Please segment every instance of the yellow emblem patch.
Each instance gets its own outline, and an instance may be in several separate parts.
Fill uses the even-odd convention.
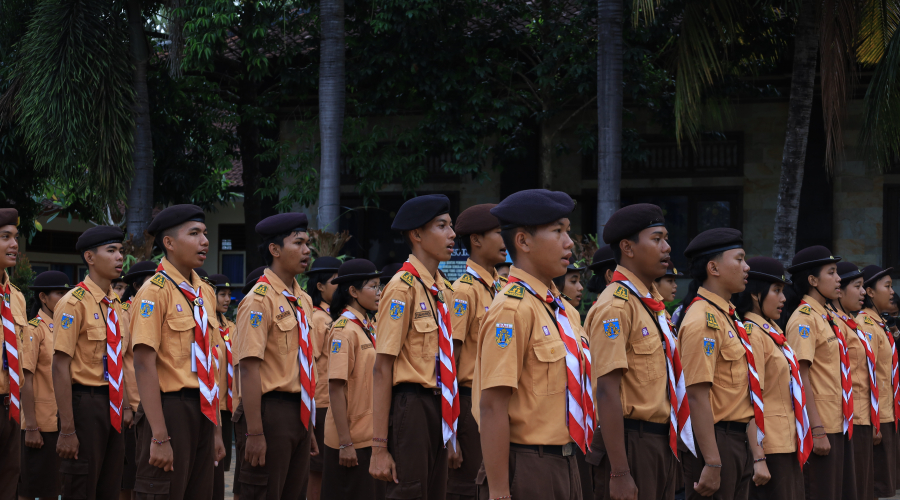
[[[126,302],[125,303],[121,303],[122,309],[124,311],[128,311],[129,307],[130,309],[130,304]]]
[[[472,284],[474,283],[473,278],[471,275],[467,274],[463,274],[459,281],[462,283],[468,284]]]
[[[506,284],[508,282],[508,278],[503,276],[500,276],[499,278],[502,283]]]
[[[84,296],[85,291],[82,287],[78,287],[74,289],[72,296],[78,300],[82,300]]]
[[[446,287],[451,291],[453,291],[452,284],[450,281],[445,278],[444,281]]]
[[[720,328],[714,315],[714,314],[707,312],[706,317],[707,315],[707,326],[710,328],[718,330]]]
[[[348,322],[348,318],[342,317],[335,322],[333,326],[335,328],[341,328],[345,326]]]
[[[524,297],[525,291],[524,287],[515,283],[510,289],[505,292],[505,295],[516,298],[521,299]]]
[[[629,298],[628,290],[626,287],[619,285],[615,291],[613,296],[627,301]]]
[[[746,323],[744,323],[745,330],[748,335],[752,335],[753,323],[746,322],[748,323]]]
[[[151,283],[161,288],[163,288],[165,284],[165,277],[161,274],[158,273],[151,279]]]
[[[39,326],[41,320],[38,318],[36,317],[29,320],[28,324],[29,324],[36,327],[37,326]]]
[[[261,296],[265,296],[269,287],[265,284],[259,284],[254,288],[253,292]]]
[[[799,311],[804,314],[809,315],[811,312],[810,306],[805,304],[799,308]]]
[[[401,280],[411,286],[413,285],[413,280],[414,278],[412,274],[408,272],[404,272],[401,276]]]
[[[867,324],[874,325],[875,323],[867,314],[864,319],[864,322]]]

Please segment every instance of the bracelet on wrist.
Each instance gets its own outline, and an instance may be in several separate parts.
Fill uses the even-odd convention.
[[[262,432],[258,433],[245,433],[245,437],[251,437],[262,436],[265,434]]]
[[[167,436],[165,439],[159,440],[155,438],[151,438],[151,442],[154,444],[161,445],[171,440],[171,436]]]
[[[379,448],[383,448],[387,449],[387,447],[386,445],[372,444],[372,447],[375,448],[375,447]]]
[[[36,431],[40,431],[40,426],[33,428],[25,428],[21,430],[33,432]]]
[[[372,440],[372,441],[377,442],[379,442],[387,444],[388,440],[385,438],[377,438],[373,437]]]
[[[613,478],[618,477],[622,477],[628,475],[630,471],[630,469],[625,469],[625,470],[613,472],[610,473],[610,477]]]
[[[705,463],[705,467],[714,468],[722,468],[722,464],[713,464]]]
[[[761,457],[763,458],[756,459],[755,458],[754,463],[758,463],[761,462],[766,461],[766,457]]]
[[[75,432],[74,429],[72,433],[64,433],[60,432],[59,436],[62,437],[68,437],[72,436],[76,434],[76,430]]]
[[[504,495],[506,496],[495,497],[488,499],[491,500],[503,500],[510,499],[513,497],[510,495]]]
[[[339,445],[339,449],[341,449],[341,450],[346,448],[354,446],[353,445],[352,441],[351,443],[345,444],[341,444]]]

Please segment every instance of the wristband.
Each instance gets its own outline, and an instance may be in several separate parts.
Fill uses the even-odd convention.
[[[34,428],[29,429],[27,428],[21,430],[28,431],[40,431],[40,427],[36,427]]]
[[[611,478],[620,477],[626,476],[630,471],[629,469],[624,469],[626,470],[615,472],[611,472],[610,475]]]
[[[76,431],[71,432],[73,433],[67,433],[69,434],[63,433],[59,433],[60,437],[67,437],[72,436],[76,434]]]
[[[385,438],[386,439],[380,438],[374,438],[373,436],[372,441],[377,442],[379,442],[387,444],[388,440]]]
[[[512,495],[507,495],[505,496],[495,497],[488,499],[491,500],[504,500],[513,498],[510,496]]]
[[[354,446],[353,445],[352,441],[351,443],[345,444],[341,444],[339,445],[339,449],[341,449],[341,450],[346,448]]]
[[[722,468],[722,464],[715,465],[711,464],[705,463],[705,467],[716,468]]]
[[[265,434],[262,432],[258,433],[245,433],[245,437],[253,437],[258,436],[262,436]]]
[[[151,442],[154,444],[161,445],[171,440],[171,436],[169,436],[162,440],[159,440],[155,438],[151,438]]]
[[[373,444],[372,447],[386,448],[385,449],[388,447],[385,445],[379,445]]]
[[[763,458],[756,459],[755,458],[754,463],[758,463],[761,462],[766,461],[766,457],[761,457]]]

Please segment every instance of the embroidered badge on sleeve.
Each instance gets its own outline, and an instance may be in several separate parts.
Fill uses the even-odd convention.
[[[498,346],[505,349],[508,345],[513,335],[513,324],[497,323],[496,325],[495,340]]]
[[[604,333],[607,337],[611,339],[615,339],[619,336],[621,332],[620,323],[618,318],[603,320]]]

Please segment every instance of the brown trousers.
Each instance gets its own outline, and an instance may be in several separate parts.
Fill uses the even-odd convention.
[[[384,500],[386,483],[373,478],[369,473],[372,451],[371,447],[361,448],[356,450],[358,465],[353,467],[346,467],[339,464],[339,450],[322,445],[324,464],[321,500],[342,500],[346,499],[363,500]]]
[[[845,434],[839,433],[825,434],[831,445],[830,454],[823,456],[818,455],[814,452],[810,454],[808,461],[803,468],[805,492],[807,500],[857,500],[857,490],[855,476],[855,460],[851,445]],[[857,435],[854,429],[854,440]]]
[[[628,467],[638,489],[638,500],[673,500],[675,495],[676,472],[678,468],[678,462],[669,445],[668,435],[655,434],[638,430],[626,429],[624,437]],[[592,499],[596,500],[608,500],[610,496],[610,480],[611,466],[599,428],[595,432],[591,450],[586,459],[592,465],[593,485]]]
[[[123,433],[125,457],[121,485],[121,490],[133,490],[134,488],[137,467],[136,460],[136,438],[135,425],[130,428],[123,428]]]
[[[224,472],[230,470],[230,463],[232,452],[232,445],[233,423],[231,422],[232,414],[226,410],[221,410],[220,413],[221,430],[224,447],[226,451],[225,457],[214,467],[214,477],[213,500],[223,500],[225,495]]]
[[[803,500],[805,495],[803,474],[796,453],[766,454],[766,464],[771,476],[770,481],[765,485],[758,487],[751,481],[750,490],[750,499],[755,500]]]
[[[149,463],[151,447],[152,431],[141,404],[135,416],[137,445],[137,471],[134,491],[136,500],[212,500],[215,453],[215,426],[201,411],[199,389],[185,389],[181,391],[161,394],[162,409],[174,456],[173,471],[167,472]]]
[[[8,394],[1,394],[0,399],[0,500],[16,500],[16,491],[20,470],[20,425],[9,418]]]
[[[752,457],[747,440],[746,431],[738,429],[741,425],[732,422],[728,430],[715,426],[715,436],[722,464],[720,471],[720,489],[711,497],[703,497],[693,489],[694,483],[699,481],[705,462],[698,444],[697,448],[698,456],[696,457],[689,452],[682,453],[685,490],[685,499],[692,500],[698,500],[711,498],[717,500],[746,500],[749,495],[749,489],[752,477]]]
[[[323,450],[325,449],[324,438],[324,431],[328,407],[322,408],[316,408],[316,421],[314,434],[320,453],[316,456],[311,457],[310,462],[310,472],[317,472],[321,474],[323,470],[324,456]]]
[[[510,493],[513,499],[570,500],[582,500],[581,481],[575,456],[563,456],[511,447],[509,457]],[[483,464],[476,479],[477,500],[489,500],[490,492],[485,469]]]
[[[854,425],[853,436],[851,440],[852,451],[854,456],[857,493],[857,498],[861,500],[875,498],[874,485],[875,480],[874,475],[874,471],[873,454],[874,450],[873,433],[873,426],[869,425]]]
[[[122,434],[111,426],[108,387],[86,387],[74,385],[72,389],[72,406],[75,428],[79,444],[78,459],[60,459],[61,495],[63,499],[118,499],[124,463],[124,440]]]
[[[448,473],[447,500],[473,500],[475,496],[475,479],[483,459],[482,455],[479,429],[472,413],[472,398],[470,392],[465,395],[460,394],[460,413],[457,430],[458,445],[462,452],[463,463],[459,469],[450,469]]]
[[[31,498],[52,497],[58,497],[60,493],[59,475],[48,471],[59,471],[60,458],[56,451],[59,431],[41,433],[44,445],[40,448],[32,448],[25,446],[25,432],[21,431],[21,468],[18,486],[18,492],[20,496]]]
[[[400,384],[394,387],[389,419],[388,448],[395,462],[399,483],[388,482],[386,486],[386,495],[387,499],[428,500],[445,499],[448,473],[447,451],[444,446],[442,434],[441,396],[417,384]]]
[[[900,443],[895,422],[881,422],[882,442],[874,447],[873,452],[874,474],[875,482],[874,486],[875,496],[881,498],[894,496],[899,485],[897,476],[898,456],[900,452]]]
[[[235,477],[241,484],[241,500],[258,500],[301,499],[306,497],[309,476],[310,446],[312,429],[307,429],[301,422],[300,416],[302,403],[299,393],[270,392],[263,395],[260,408],[263,428],[266,442],[266,465],[253,467],[247,462],[242,463],[239,477]],[[247,423],[242,402],[234,412],[234,420],[239,450],[245,450],[247,438]]]

